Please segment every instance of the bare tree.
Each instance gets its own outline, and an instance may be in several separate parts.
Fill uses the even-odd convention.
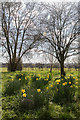
[[[79,46],[78,51],[80,51],[80,0],[78,3],[78,10],[77,8],[78,12],[78,18],[79,22],[78,27],[79,34],[78,43],[78,48]],[[80,53],[78,56],[78,61],[79,67],[80,69]],[[80,75],[79,74],[79,76],[80,76]]]
[[[4,2],[6,3],[2,3],[2,27],[3,35],[2,39],[3,38],[0,43],[3,47],[3,51],[2,52],[3,56],[5,56],[9,59],[10,65],[10,69],[11,71],[15,71],[19,62],[25,54],[29,53],[30,50],[34,47],[35,47],[36,42],[38,37],[38,33],[36,31],[36,27],[34,25],[34,21],[36,20],[38,13],[37,9],[36,11],[35,9],[36,3],[33,3],[29,2],[23,6],[21,2],[14,2],[16,3],[10,2]]]
[[[43,51],[50,54],[56,58],[60,64],[61,72],[61,76],[65,76],[64,67],[64,63],[66,59],[67,58],[71,56],[76,55],[80,53],[80,51],[78,51],[78,18],[77,5],[74,4],[76,3],[54,3],[50,5],[43,4],[43,6],[45,9],[46,10],[42,11],[41,20],[39,17],[40,21],[41,27],[43,26],[43,29],[41,29],[41,39],[44,39]]]

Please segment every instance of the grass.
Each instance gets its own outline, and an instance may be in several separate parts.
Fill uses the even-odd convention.
[[[3,100],[3,112],[4,112],[2,116],[3,116],[3,120],[13,119],[14,120],[19,120],[17,119],[23,120],[23,119],[25,120],[29,118],[39,118],[41,120],[45,120],[45,119],[47,120],[55,118],[61,118],[61,120],[65,119],[64,118],[68,120],[68,119],[77,118],[78,120],[80,119],[79,114],[80,116],[80,103],[79,99],[80,95],[80,77],[79,70],[75,70],[74,68],[65,68],[66,76],[68,79],[69,75],[71,75],[76,79],[74,80],[78,79],[78,84],[76,85],[78,88],[78,90],[76,90],[75,98],[76,100],[70,104],[64,104],[62,107],[60,104],[56,104],[55,102],[50,101],[49,104],[48,109],[46,109],[45,105],[41,108],[37,108],[39,109],[25,111],[24,109],[20,110],[19,101],[21,99],[22,99],[20,95],[21,95],[21,93],[17,93],[17,95],[7,96],[9,95],[4,96],[4,94],[2,98]],[[28,80],[28,84],[27,86],[25,85],[21,88],[28,88],[31,84],[31,76],[32,74],[38,76],[39,76],[40,73],[41,78],[47,78],[47,77],[50,73],[48,68],[44,68],[42,71],[42,69],[34,68],[33,69],[29,68],[23,68],[23,69],[20,73],[20,71],[13,72],[9,72],[8,73],[7,68],[2,68],[2,71],[0,68],[0,72],[2,72],[2,90],[4,93],[5,87],[5,83],[7,83],[7,81],[12,81],[10,80],[15,79],[16,74],[25,74],[25,76]],[[54,68],[52,72],[52,77],[51,82],[50,80],[47,86],[48,87],[52,84],[56,85],[55,84],[54,82],[55,78],[60,78],[60,70]],[[54,94],[54,89],[56,88],[53,88],[53,90],[49,90],[50,94]],[[32,92],[31,95],[33,95]],[[36,85],[34,88],[35,89]],[[14,100],[15,97],[15,102]],[[1,107],[0,110],[1,112]],[[0,85],[1,87],[1,83]],[[27,90],[28,92],[28,89]],[[35,90],[34,91],[35,93]]]

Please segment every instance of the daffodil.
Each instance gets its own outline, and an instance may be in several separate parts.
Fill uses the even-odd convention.
[[[49,75],[46,76],[49,78]]]
[[[71,82],[68,83],[71,84]]]
[[[74,83],[77,84],[78,84],[78,82]]]
[[[21,78],[18,79],[21,80]]]
[[[65,82],[65,86],[67,83],[68,82]]]
[[[37,75],[40,77],[40,74]]]
[[[63,83],[63,86],[65,86],[65,83]]]
[[[74,86],[71,85],[70,87],[72,88]]]
[[[45,80],[48,81],[48,79]]]
[[[56,82],[60,82],[60,80],[56,80]]]
[[[26,80],[27,80],[26,76],[25,79]]]
[[[46,87],[47,90],[50,88]]]
[[[58,81],[57,84],[59,84]]]
[[[53,85],[50,86],[53,87]]]
[[[14,80],[12,77],[12,82]]]
[[[38,78],[35,79],[38,80]]]
[[[25,94],[24,92],[23,97],[26,97],[26,93]]]
[[[41,89],[37,89],[37,92],[41,92]]]
[[[22,89],[21,92],[24,93],[25,91],[25,89]]]

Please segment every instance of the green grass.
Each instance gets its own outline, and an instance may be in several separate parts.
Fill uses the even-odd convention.
[[[20,106],[19,105],[20,99],[23,99],[21,98],[21,94],[20,92],[15,95],[9,96],[7,95],[2,97],[3,101],[3,120],[13,119],[14,120],[23,120],[23,119],[25,120],[29,118],[39,118],[41,120],[45,120],[45,119],[47,120],[55,118],[61,118],[61,120],[65,119],[63,118],[68,119],[77,118],[77,120],[79,120],[80,118],[79,119],[80,113],[80,103],[79,99],[80,95],[80,70],[76,70],[72,68],[65,68],[66,76],[67,79],[71,74],[75,79],[76,81],[77,79],[78,84],[76,85],[78,88],[78,90],[76,90],[75,99],[76,99],[75,102],[73,102],[69,104],[64,104],[62,107],[60,104],[56,104],[55,102],[50,101],[49,103],[48,110],[45,106],[47,105],[45,105],[41,108],[40,108],[33,110],[25,111],[24,109],[20,110]],[[25,76],[28,80],[28,85],[23,85],[22,88],[26,88],[28,92],[28,87],[32,84],[31,81],[31,75],[34,75],[39,76],[40,74],[40,78],[47,78],[50,73],[49,71],[50,71],[49,69],[45,68],[42,70],[43,69],[33,68],[34,69],[28,68],[23,68],[23,69],[20,73],[20,71],[13,72],[9,72],[8,73],[7,68],[2,68],[2,70],[0,69],[1,74],[2,72],[2,90],[4,93],[5,87],[5,83],[6,85],[7,81],[11,81],[12,79],[15,80],[16,78],[15,79],[16,74],[25,74]],[[52,80],[47,84],[47,88],[48,86],[49,88],[52,83],[55,87],[55,81],[54,83],[55,78],[60,78],[60,70],[58,69],[53,69],[52,74]],[[54,94],[54,89],[55,89],[54,87],[52,91],[50,88],[49,93],[50,94]],[[1,107],[0,110],[1,112]],[[0,85],[1,87],[1,83]],[[32,87],[33,89],[33,86]],[[34,91],[35,93],[35,90]],[[32,93],[31,94],[32,96]]]

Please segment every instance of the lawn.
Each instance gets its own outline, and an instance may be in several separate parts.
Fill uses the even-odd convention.
[[[80,94],[80,80],[79,71],[78,69],[76,70],[72,68],[65,68],[66,75],[65,78],[60,78],[60,70],[54,68],[51,74],[49,71],[50,70],[46,68],[42,69],[34,68],[33,69],[29,68],[23,68],[23,71],[9,72],[8,73],[7,69],[3,68],[2,71],[2,109],[3,107],[2,114],[2,120],[26,120],[32,118],[36,118],[40,120],[49,120],[55,118],[57,118],[63,120],[64,118],[68,120],[69,119],[75,118],[78,120],[80,119],[80,100],[79,102]],[[0,70],[1,72],[1,68]]]

